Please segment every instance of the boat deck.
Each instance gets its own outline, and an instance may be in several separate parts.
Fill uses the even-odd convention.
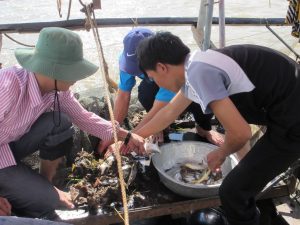
[[[187,215],[191,212],[204,208],[220,206],[220,201],[218,196],[206,197],[208,198],[190,199],[176,195],[170,191],[160,182],[158,177],[152,178],[148,183],[150,192],[144,192],[147,199],[151,199],[145,205],[129,210],[129,215],[130,221],[134,221],[167,215],[171,215],[175,217],[183,216]],[[101,224],[105,225],[118,223],[123,221],[116,212],[98,213],[98,215],[90,215],[82,209],[81,210],[65,211],[57,211],[57,212],[63,221],[69,223],[76,225],[82,225],[86,224],[93,225],[97,225]],[[270,199],[288,197],[294,183],[288,184],[280,184],[272,188],[259,199]]]

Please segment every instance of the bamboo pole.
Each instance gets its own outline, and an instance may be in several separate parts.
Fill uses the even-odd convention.
[[[73,30],[80,30],[85,29],[85,19],[72,19],[74,20],[56,21],[46,22],[24,23],[4,24],[0,24],[0,33],[39,33],[42,28],[49,27],[61,27]],[[192,25],[196,27],[198,19],[197,17],[166,17],[148,18],[137,18],[136,20],[140,26],[155,26],[157,25],[162,26],[166,25],[167,26],[175,26],[182,25],[180,26]],[[286,24],[284,18],[225,18],[225,25],[252,26],[264,26],[268,24],[271,25],[287,26],[291,26],[291,24]],[[134,24],[132,18],[102,18],[100,19],[96,19],[97,25],[99,27],[130,27]],[[212,24],[219,24],[219,19],[213,16],[212,20]]]

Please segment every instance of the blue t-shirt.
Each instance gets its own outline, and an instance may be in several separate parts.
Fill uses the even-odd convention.
[[[142,74],[138,76],[134,76],[127,73],[123,71],[120,71],[120,75],[119,88],[120,89],[123,91],[127,91],[131,92],[132,88],[135,86],[136,82],[136,77],[138,77],[143,80],[145,78],[144,74]],[[155,97],[155,100],[166,102],[169,102],[175,95],[176,94],[166,89],[160,87]]]

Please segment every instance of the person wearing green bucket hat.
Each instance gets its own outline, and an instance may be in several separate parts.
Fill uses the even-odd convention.
[[[83,108],[69,89],[74,83],[95,73],[99,69],[96,65],[84,59],[82,41],[76,33],[63,28],[49,27],[41,30],[35,49],[17,49],[15,53],[16,59],[22,67],[5,68],[0,70],[0,156],[0,198],[6,201],[0,201],[0,214],[10,215],[10,207],[16,215],[31,217],[51,217],[55,210],[61,203],[70,208],[74,207],[71,202],[67,193],[63,192],[52,185],[51,182],[57,167],[63,157],[69,149],[72,143],[73,129],[72,124],[76,124],[81,129],[103,140],[111,140],[113,136],[112,123]],[[120,140],[126,140],[127,145],[144,152],[144,139],[123,129],[116,122],[117,135]],[[42,176],[25,166],[21,161],[26,156],[38,150],[41,161],[40,172]]]

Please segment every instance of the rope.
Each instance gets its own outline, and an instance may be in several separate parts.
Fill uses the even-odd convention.
[[[57,0],[57,9],[60,17],[62,17],[61,10],[61,0]]]
[[[57,0],[57,8],[59,15],[59,17],[62,17],[62,11],[61,13],[62,5],[62,0]],[[66,20],[69,20],[70,14],[71,12],[72,0],[69,0],[68,8],[68,12]]]
[[[109,77],[108,69],[108,65],[106,62],[101,43],[100,38],[98,31],[98,29],[96,29],[96,34],[97,40],[100,44],[101,54],[102,57],[101,57],[103,64],[105,79],[105,80],[109,85],[109,89],[110,93],[114,93],[117,92],[118,88],[118,86],[116,82]],[[92,24],[97,28],[97,25],[94,11],[92,7],[90,7],[91,11],[93,14],[93,21],[90,17],[89,19],[88,16],[86,5],[80,0],[79,0],[80,4],[84,7],[81,11],[85,13],[87,18],[85,20],[85,28],[88,32],[91,28]]]
[[[121,157],[119,151],[120,147],[118,141],[115,121],[109,94],[108,82],[104,82],[105,90],[105,94],[108,106],[110,117],[111,118],[114,137],[114,141],[115,143],[116,149],[114,153],[117,161],[117,165],[121,190],[123,204],[124,212],[124,221],[125,225],[129,225],[128,207],[127,202],[127,201],[124,178],[123,174]],[[104,59],[103,52],[103,51],[99,37],[99,32],[97,35],[98,29],[97,29],[95,21],[92,20],[90,12],[94,11],[93,10],[90,6],[84,5],[85,10],[87,17],[92,29],[97,48],[98,56],[101,67],[102,72],[103,80],[107,81],[106,79],[105,72],[107,65]]]
[[[133,28],[139,26],[137,18],[133,19],[135,18],[129,18],[132,20],[133,24]]]
[[[105,59],[103,52],[102,45],[100,44],[101,51],[103,61],[103,65],[105,77],[106,83],[107,81],[109,85],[109,89],[110,93],[113,93],[117,91],[118,89],[118,85],[109,77],[108,66],[108,65]],[[98,32],[96,19],[94,10],[92,8],[93,20],[94,24],[96,28],[95,31],[96,29],[97,38],[98,42],[101,43],[100,38],[99,32]]]
[[[67,16],[67,20],[69,20],[71,10],[72,0],[69,0],[68,12]]]
[[[16,40],[5,33],[3,33],[4,35],[5,36],[11,40],[17,43],[18,44],[28,47],[35,47],[35,45],[30,45],[22,43]]]

